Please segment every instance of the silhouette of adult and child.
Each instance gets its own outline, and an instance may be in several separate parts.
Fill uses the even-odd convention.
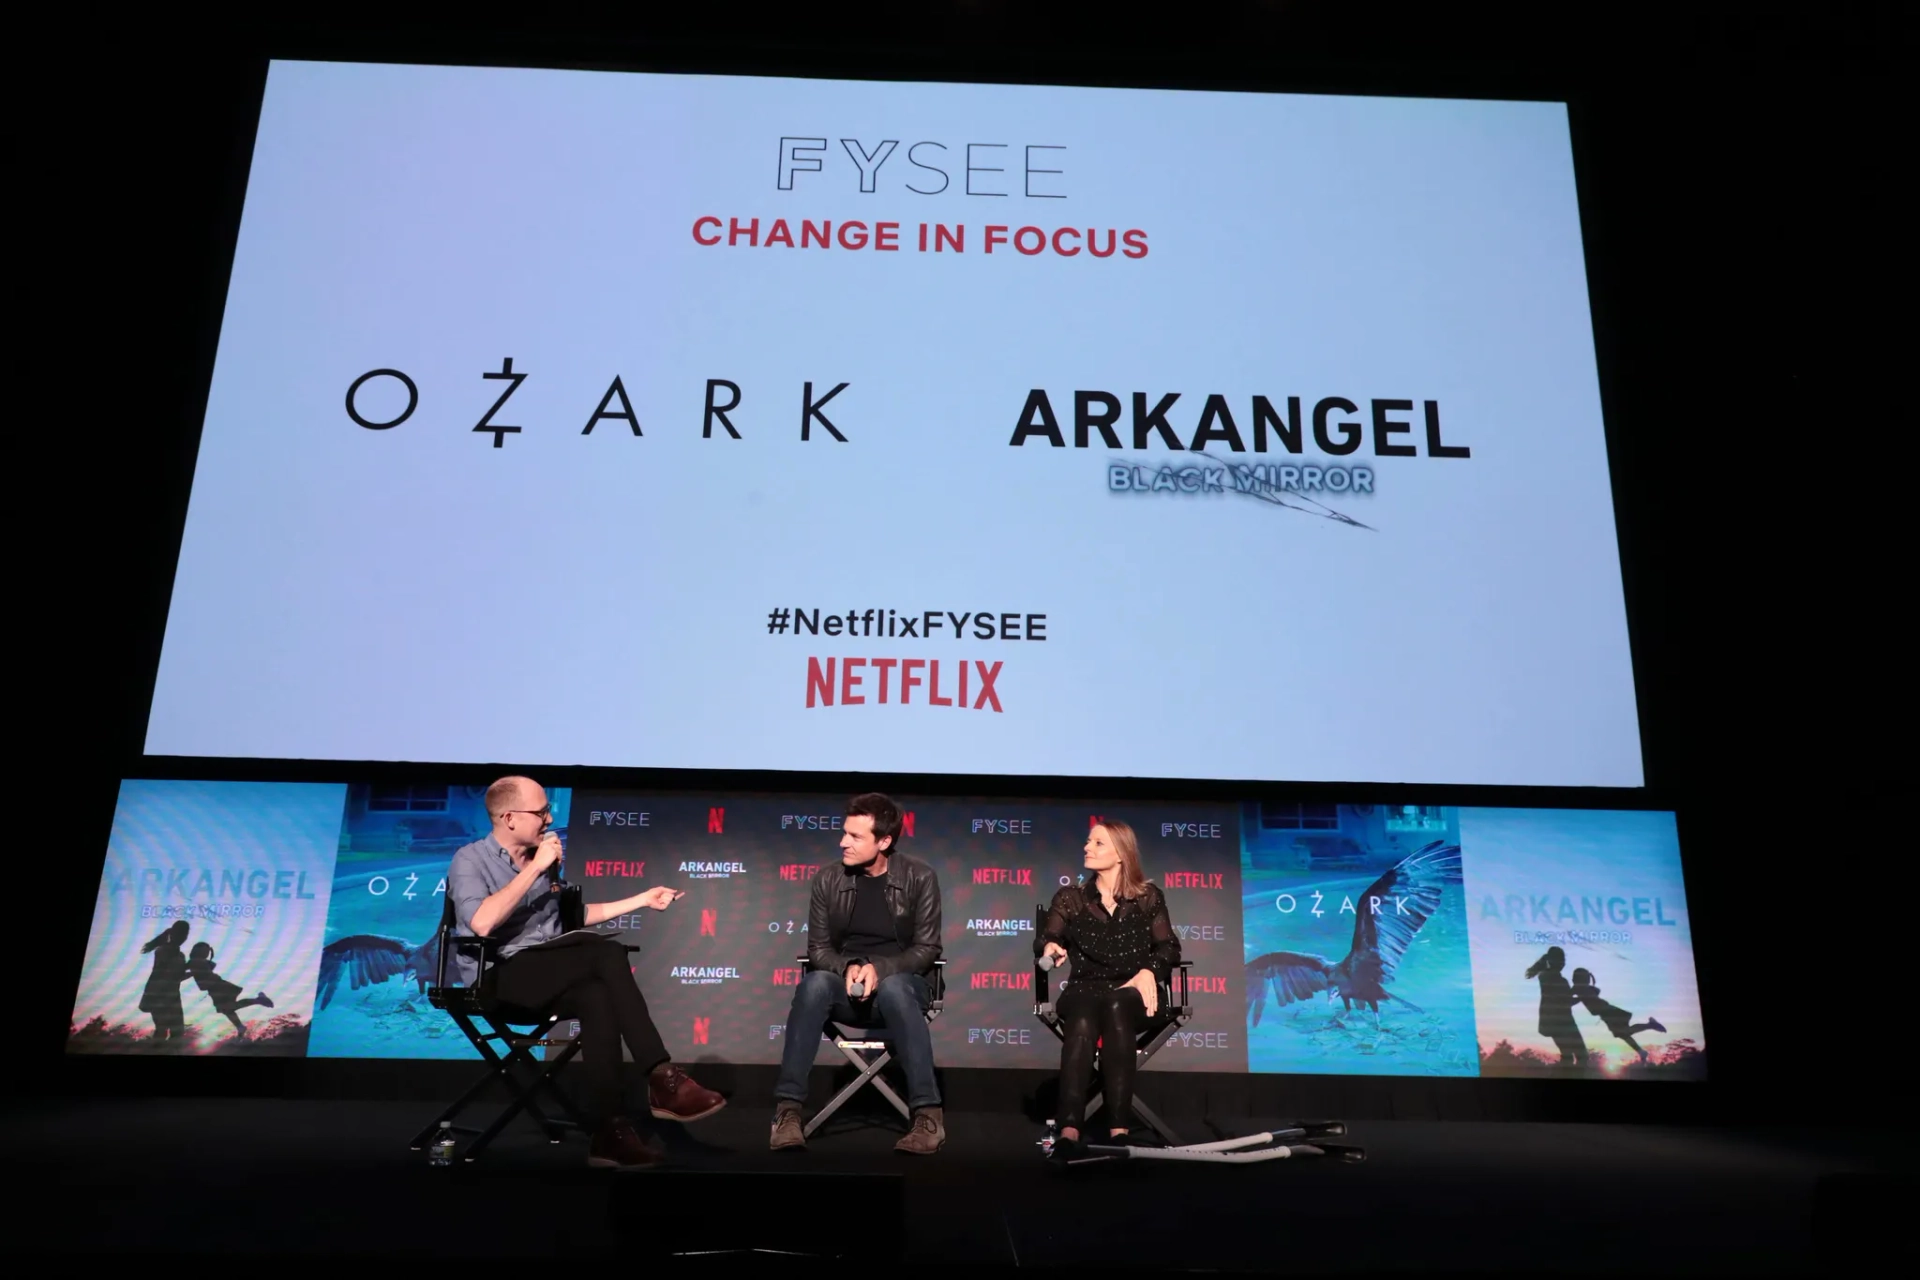
[[[1585,968],[1575,968],[1571,983],[1561,974],[1567,960],[1563,948],[1554,945],[1527,969],[1526,977],[1537,980],[1540,988],[1539,1033],[1551,1039],[1559,1051],[1561,1066],[1585,1067],[1589,1056],[1584,1038],[1572,1012],[1577,1003],[1599,1018],[1611,1033],[1634,1049],[1643,1063],[1650,1055],[1633,1037],[1644,1031],[1666,1032],[1665,1026],[1653,1017],[1635,1025],[1629,1012],[1602,999],[1594,975]]]
[[[206,942],[195,943],[189,956],[182,949],[191,928],[185,920],[177,921],[142,947],[140,953],[153,955],[153,967],[138,1007],[154,1019],[154,1040],[178,1040],[185,1036],[185,1019],[180,987],[190,976],[209,998],[215,1010],[231,1020],[239,1036],[246,1036],[246,1028],[236,1011],[251,1006],[273,1008],[273,1001],[262,991],[249,998],[240,998],[243,988],[216,973],[214,949]]]

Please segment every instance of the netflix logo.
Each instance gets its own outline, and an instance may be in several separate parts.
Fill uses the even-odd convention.
[[[779,875],[782,880],[804,882],[812,879],[818,872],[820,868],[817,864],[782,864],[779,868]]]
[[[590,860],[583,863],[583,874],[589,878],[613,877],[626,878],[639,878],[645,875],[645,861],[601,860]]]
[[[1223,976],[1206,976],[1189,974],[1188,987],[1190,992],[1202,994],[1227,995],[1227,979]]]
[[[1012,973],[1001,971],[983,971],[970,974],[970,988],[974,990],[990,989],[995,990],[1031,990],[1032,976],[1030,971]]]
[[[776,986],[795,986],[799,985],[804,975],[804,969],[799,967],[781,967],[773,969],[772,978],[772,984]]]
[[[1032,868],[980,867],[972,870],[972,883],[976,885],[1004,884],[1030,887],[1033,883]]]
[[[1164,888],[1176,888],[1218,890],[1224,888],[1224,872],[1197,872],[1176,871],[1166,873],[1160,878]]]

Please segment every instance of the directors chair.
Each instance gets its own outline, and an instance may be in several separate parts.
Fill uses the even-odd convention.
[[[908,1105],[880,1073],[892,1060],[892,1031],[884,1026],[868,1026],[833,1021],[830,1035],[824,1028],[822,1033],[857,1071],[856,1077],[832,1097],[830,1101],[804,1125],[803,1132],[808,1138],[862,1088],[871,1084],[903,1118],[911,1122],[912,1116]],[[930,1025],[943,1011],[945,959],[939,959],[929,977],[930,1000],[924,1017]],[[798,955],[803,977],[813,970],[808,955]]]
[[[1137,1070],[1143,1070],[1149,1061],[1192,1016],[1188,980],[1191,961],[1179,961],[1168,982],[1160,986],[1158,1012],[1141,1027],[1133,1047]],[[1049,990],[1049,971],[1037,956],[1034,971],[1035,1015],[1058,1040],[1064,1043],[1064,1029]],[[1141,1099],[1137,1088],[1131,1109],[1168,1145],[1179,1142],[1171,1128]],[[1101,1070],[1102,1055],[1113,1050],[1103,1045],[1096,1047],[1094,1075],[1085,1115],[1090,1119],[1104,1104]],[[1036,908],[1036,936],[1043,936],[1049,908],[1043,903]],[[1129,1124],[1129,1117],[1116,1117],[1112,1124]],[[1060,985],[1063,992],[1069,983],[1064,979]]]
[[[502,1002],[493,995],[492,965],[499,938],[458,935],[453,899],[445,897],[437,938],[438,952],[435,983],[426,994],[431,1005],[447,1012],[490,1069],[411,1139],[411,1150],[425,1150],[445,1125],[458,1135],[474,1135],[461,1157],[471,1164],[515,1117],[525,1110],[546,1132],[550,1143],[558,1143],[569,1132],[589,1129],[579,1110],[555,1080],[557,1073],[581,1050],[579,1038],[554,1038],[551,1033],[565,1015],[539,1013]],[[503,1082],[509,1092],[509,1103],[484,1129],[452,1123],[495,1081]],[[584,928],[585,909],[580,886],[563,887],[560,910],[563,932]],[[478,980],[470,986],[449,983],[449,957],[456,951],[477,956],[480,967]],[[544,1062],[533,1058],[533,1049],[549,1050]],[[549,1115],[539,1104],[543,1097],[558,1114]]]

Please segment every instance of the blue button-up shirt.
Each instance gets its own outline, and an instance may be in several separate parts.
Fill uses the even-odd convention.
[[[454,854],[447,877],[447,892],[454,902],[457,934],[473,937],[472,918],[485,899],[505,888],[521,870],[513,856],[490,832],[486,837],[463,847]],[[550,876],[538,877],[521,903],[495,925],[490,935],[502,942],[495,954],[500,960],[559,936],[563,932],[560,914],[560,891]],[[457,982],[470,985],[477,975],[477,957],[470,951],[456,951],[453,960]]]

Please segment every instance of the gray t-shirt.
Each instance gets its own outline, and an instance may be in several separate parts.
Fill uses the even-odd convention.
[[[455,907],[456,933],[472,937],[471,919],[485,899],[505,888],[520,871],[514,857],[491,834],[456,851],[447,876],[447,891]],[[501,960],[561,935],[560,888],[550,876],[538,877],[520,904],[495,926],[491,935],[502,942],[496,954]],[[475,955],[456,951],[452,959],[457,982],[470,985],[478,975]]]

